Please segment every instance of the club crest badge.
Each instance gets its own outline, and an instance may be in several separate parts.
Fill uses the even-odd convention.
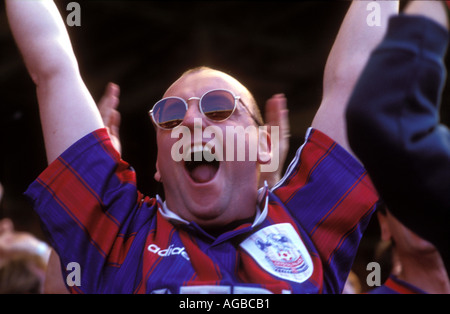
[[[305,246],[292,225],[288,223],[284,223],[270,226],[260,230],[242,242],[240,246],[253,257],[258,264],[271,274],[284,279],[300,283],[305,281],[313,274],[313,264],[310,256]]]

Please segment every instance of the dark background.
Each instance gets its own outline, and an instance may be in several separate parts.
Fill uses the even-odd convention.
[[[288,162],[292,159],[297,149],[303,142],[304,135],[321,101],[323,71],[328,54],[350,2],[346,1],[167,1],[77,1],[81,6],[81,27],[68,27],[83,78],[95,99],[99,100],[109,80],[121,86],[120,111],[122,116],[121,133],[123,156],[137,171],[139,188],[144,194],[155,195],[156,183],[153,179],[155,159],[155,134],[147,112],[176,78],[187,69],[202,65],[224,70],[237,78],[252,91],[263,112],[265,102],[273,93],[286,93],[290,115],[291,138]],[[11,36],[2,1],[0,11],[0,179],[6,191],[0,209],[0,218],[9,217],[13,219],[17,229],[30,231],[43,238],[37,217],[23,196],[24,191],[46,166],[45,154],[34,87]],[[360,266],[355,266],[364,278],[365,264],[372,259],[373,244],[379,239],[377,221],[373,218],[360,249]],[[448,91],[444,97],[442,119],[448,123],[450,119]],[[70,12],[66,11],[67,1],[57,1],[64,20]]]

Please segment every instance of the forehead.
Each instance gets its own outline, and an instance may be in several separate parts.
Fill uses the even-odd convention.
[[[173,96],[177,96],[186,99],[193,97],[199,97],[208,91],[215,89],[226,89],[232,91],[237,95],[244,96],[246,89],[241,83],[232,77],[222,72],[208,69],[209,70],[201,70],[185,74],[172,84],[166,92],[165,91],[164,97]]]

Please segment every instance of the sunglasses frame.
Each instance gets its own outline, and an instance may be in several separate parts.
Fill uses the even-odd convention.
[[[232,91],[224,89],[214,89],[206,92],[200,97],[191,97],[186,100],[180,97],[174,96],[167,97],[162,99],[155,103],[151,110],[150,109],[148,113],[152,121],[155,125],[161,129],[166,130],[172,130],[182,125],[182,122],[176,126],[172,128],[165,128],[161,126],[157,123],[155,118],[153,114],[154,112],[154,108],[162,101],[170,99],[178,99],[184,103],[186,110],[185,115],[188,109],[188,102],[192,100],[199,100],[198,105],[200,111],[204,117],[213,122],[221,122],[225,121],[231,117],[236,110],[238,101],[241,103],[247,112],[258,126],[264,125],[253,115],[249,109],[242,100],[240,96],[236,96]],[[227,118],[220,120],[215,120],[208,117],[204,112],[201,105],[203,98],[210,93],[215,91],[219,91],[226,92],[232,95],[234,99],[234,107],[231,113]]]

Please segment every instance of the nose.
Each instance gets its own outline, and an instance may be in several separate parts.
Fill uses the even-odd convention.
[[[193,131],[194,127],[198,127],[198,119],[202,119],[203,120],[203,115],[200,110],[199,105],[199,103],[200,99],[196,97],[192,97],[187,100],[188,104],[188,109],[186,113],[183,121],[183,125],[184,125]],[[196,125],[195,121],[197,121]],[[204,121],[202,121],[202,125],[203,123]]]

